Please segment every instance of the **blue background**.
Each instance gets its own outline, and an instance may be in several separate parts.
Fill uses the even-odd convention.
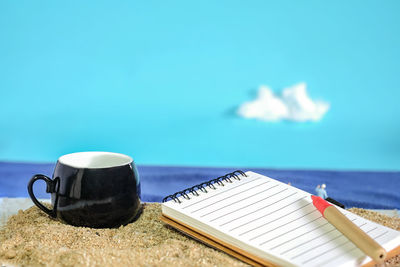
[[[289,168],[390,170],[400,170],[400,85],[400,1],[394,1],[236,1],[221,1],[0,1],[0,160],[17,161],[54,162],[60,155],[74,151],[97,150],[113,151],[129,154],[140,164],[208,166],[250,166]],[[238,118],[234,112],[241,103],[253,99],[260,84],[267,84],[277,91],[302,81],[306,82],[312,98],[323,99],[331,103],[331,108],[320,123],[268,123]]]
[[[282,182],[289,183],[293,186],[315,195],[315,189],[318,184],[326,183],[328,195],[343,204],[348,208],[352,207],[382,209],[400,209],[400,195],[398,191],[400,172],[343,171],[309,170],[283,170],[251,168],[254,172],[265,175]],[[234,171],[232,168],[153,166],[136,166],[140,175],[141,191],[141,200],[145,202],[161,202],[164,197],[174,193],[210,180]],[[30,163],[0,162],[0,203],[2,197],[29,197],[26,186],[33,175],[40,173],[51,177],[54,169],[54,163]],[[48,198],[51,196],[46,191],[45,181],[39,180],[33,186],[35,196],[39,198]]]

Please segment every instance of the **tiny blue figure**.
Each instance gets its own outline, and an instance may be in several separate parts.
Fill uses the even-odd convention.
[[[324,184],[320,185],[322,186],[318,185],[315,189],[315,190],[317,194],[317,196],[322,197],[320,198],[326,199],[328,196],[326,190],[325,191],[326,185]]]

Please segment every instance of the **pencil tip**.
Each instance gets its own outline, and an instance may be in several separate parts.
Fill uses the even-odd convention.
[[[322,214],[324,214],[325,209],[330,206],[333,206],[327,202],[327,201],[320,197],[319,196],[311,195],[312,200],[313,204],[321,213]]]

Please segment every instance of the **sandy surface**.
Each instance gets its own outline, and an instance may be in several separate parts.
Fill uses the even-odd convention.
[[[37,208],[32,207],[11,217],[0,231],[0,263],[5,264],[35,266],[170,266],[245,266],[245,264],[223,253],[206,246],[183,235],[167,226],[158,219],[161,212],[160,203],[145,204],[141,217],[135,222],[116,229],[94,229],[70,226],[55,220],[51,219]],[[360,209],[351,209],[352,212],[390,227],[400,230],[400,219],[389,217]],[[390,261],[392,266],[400,262],[400,257],[398,256]]]

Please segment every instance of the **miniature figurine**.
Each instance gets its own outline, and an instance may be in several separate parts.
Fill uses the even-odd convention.
[[[327,199],[328,197],[326,190],[325,191],[326,185],[324,184],[320,185],[322,186],[318,185],[315,190],[317,194],[317,196],[318,196],[324,199]]]
[[[338,206],[344,209],[345,208],[344,204],[341,203],[329,197],[328,197],[327,193],[325,189],[326,188],[326,184],[321,184],[323,185],[318,185],[315,189],[317,196],[318,196],[333,204]]]

